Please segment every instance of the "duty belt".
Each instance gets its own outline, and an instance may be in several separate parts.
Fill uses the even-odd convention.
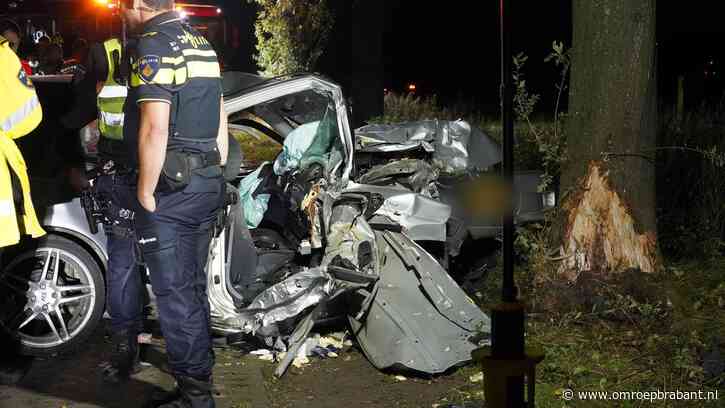
[[[195,170],[221,164],[221,160],[220,153],[216,150],[204,153],[189,153],[187,159],[191,170]]]
[[[194,174],[199,170],[220,165],[220,154],[216,149],[209,152],[197,152],[182,150],[171,149],[166,151],[166,157],[162,169],[162,171],[157,190],[162,192],[169,193],[182,190],[188,186]]]

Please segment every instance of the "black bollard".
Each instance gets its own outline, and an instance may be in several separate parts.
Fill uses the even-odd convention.
[[[513,249],[514,220],[513,215],[513,200],[509,199],[503,219],[503,253],[504,257],[502,302],[493,308],[491,314],[492,346],[476,350],[472,354],[473,359],[481,364],[484,375],[484,394],[487,408],[521,408],[534,406],[535,367],[543,358],[543,353],[526,350],[524,332],[525,305],[518,301],[518,295],[514,280],[513,269],[514,256]],[[511,11],[507,0],[500,0],[501,66],[502,80],[501,84],[503,147],[503,173],[505,181],[512,192],[514,167],[513,158],[513,90],[511,64]],[[524,399],[526,387],[528,398]]]

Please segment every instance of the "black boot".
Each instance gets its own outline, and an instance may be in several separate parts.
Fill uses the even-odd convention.
[[[136,332],[125,330],[113,334],[111,344],[112,350],[110,358],[99,365],[101,367],[104,380],[111,383],[117,383],[128,380],[131,375],[140,372],[141,368],[139,354],[139,346]]]
[[[157,405],[158,408],[215,408],[215,405],[212,394],[212,385],[211,378],[205,381],[189,377],[177,376],[177,388],[179,393],[176,399],[161,405]]]

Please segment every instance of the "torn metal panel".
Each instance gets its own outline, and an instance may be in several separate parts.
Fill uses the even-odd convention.
[[[435,260],[424,250],[404,234],[387,231],[376,231],[385,260],[381,268],[381,275],[372,292],[358,289],[351,298],[351,303],[358,305],[350,309],[348,319],[359,344],[369,360],[378,369],[403,369],[432,374],[442,373],[453,367],[471,360],[471,351],[481,345],[477,340],[481,335],[490,333],[490,320],[466,295]]]
[[[450,121],[428,120],[395,124],[380,124],[370,125],[359,128],[355,130],[357,150],[367,152],[383,152],[406,151],[418,148],[422,148],[433,153],[433,165],[444,173],[449,174],[456,174],[475,169],[485,169],[501,161],[501,150],[499,145],[481,130],[473,128],[468,122],[460,120],[456,121]]]
[[[384,198],[383,205],[374,213],[386,216],[400,225],[405,229],[407,235],[416,240],[446,241],[446,223],[451,214],[451,206],[421,195],[413,193],[407,188],[400,186],[378,186],[361,184],[350,182],[344,193],[354,192],[359,193],[378,194]]]
[[[268,288],[261,293],[244,309],[240,313],[241,320],[247,322],[246,327],[262,336],[277,335],[275,324],[297,316],[306,309],[317,304],[324,299],[329,298],[334,292],[339,287],[326,271],[325,267],[318,267],[303,270]]]
[[[376,253],[377,247],[375,234],[364,218],[366,198],[362,196],[348,194],[342,196],[332,207],[331,223],[327,236],[327,245],[322,264],[342,266],[353,269],[357,272],[378,276],[379,270]]]
[[[386,216],[398,223],[405,229],[406,234],[412,239],[416,241],[446,241],[446,223],[451,213],[451,207],[438,201],[413,193],[395,195],[386,199],[381,208],[376,211],[377,214]]]
[[[492,138],[480,129],[471,126],[471,135],[469,139],[468,150],[471,166],[480,169],[484,169],[489,168],[498,163],[502,162],[502,153],[501,146]]]
[[[330,223],[326,235],[327,247],[320,267],[306,268],[269,287],[261,293],[245,308],[238,315],[243,327],[261,337],[276,336],[281,335],[278,323],[302,318],[291,338],[290,351],[296,348],[294,333],[298,333],[310,318],[309,309],[314,306],[317,312],[324,309],[324,304],[344,292],[369,286],[378,278],[375,236],[373,231],[362,216],[365,212],[366,197],[356,194],[349,194],[338,197],[331,205]],[[322,202],[333,200],[331,196],[323,193]],[[281,367],[281,374],[287,366]],[[307,200],[308,205],[313,201]]]
[[[438,177],[437,171],[429,164],[422,160],[414,159],[402,159],[373,167],[358,179],[358,182],[365,184],[390,185],[396,183],[401,185],[417,193],[429,194],[430,188],[430,184],[435,181]]]

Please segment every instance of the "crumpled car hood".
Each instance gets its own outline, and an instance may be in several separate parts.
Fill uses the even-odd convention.
[[[502,161],[502,151],[497,142],[480,130],[471,126],[468,122],[462,120],[452,121],[430,120],[393,124],[374,124],[355,129],[355,137],[356,151],[369,152],[388,152],[403,151],[421,148],[433,154],[433,164],[444,173],[451,174],[457,174],[468,170],[488,168]]]

